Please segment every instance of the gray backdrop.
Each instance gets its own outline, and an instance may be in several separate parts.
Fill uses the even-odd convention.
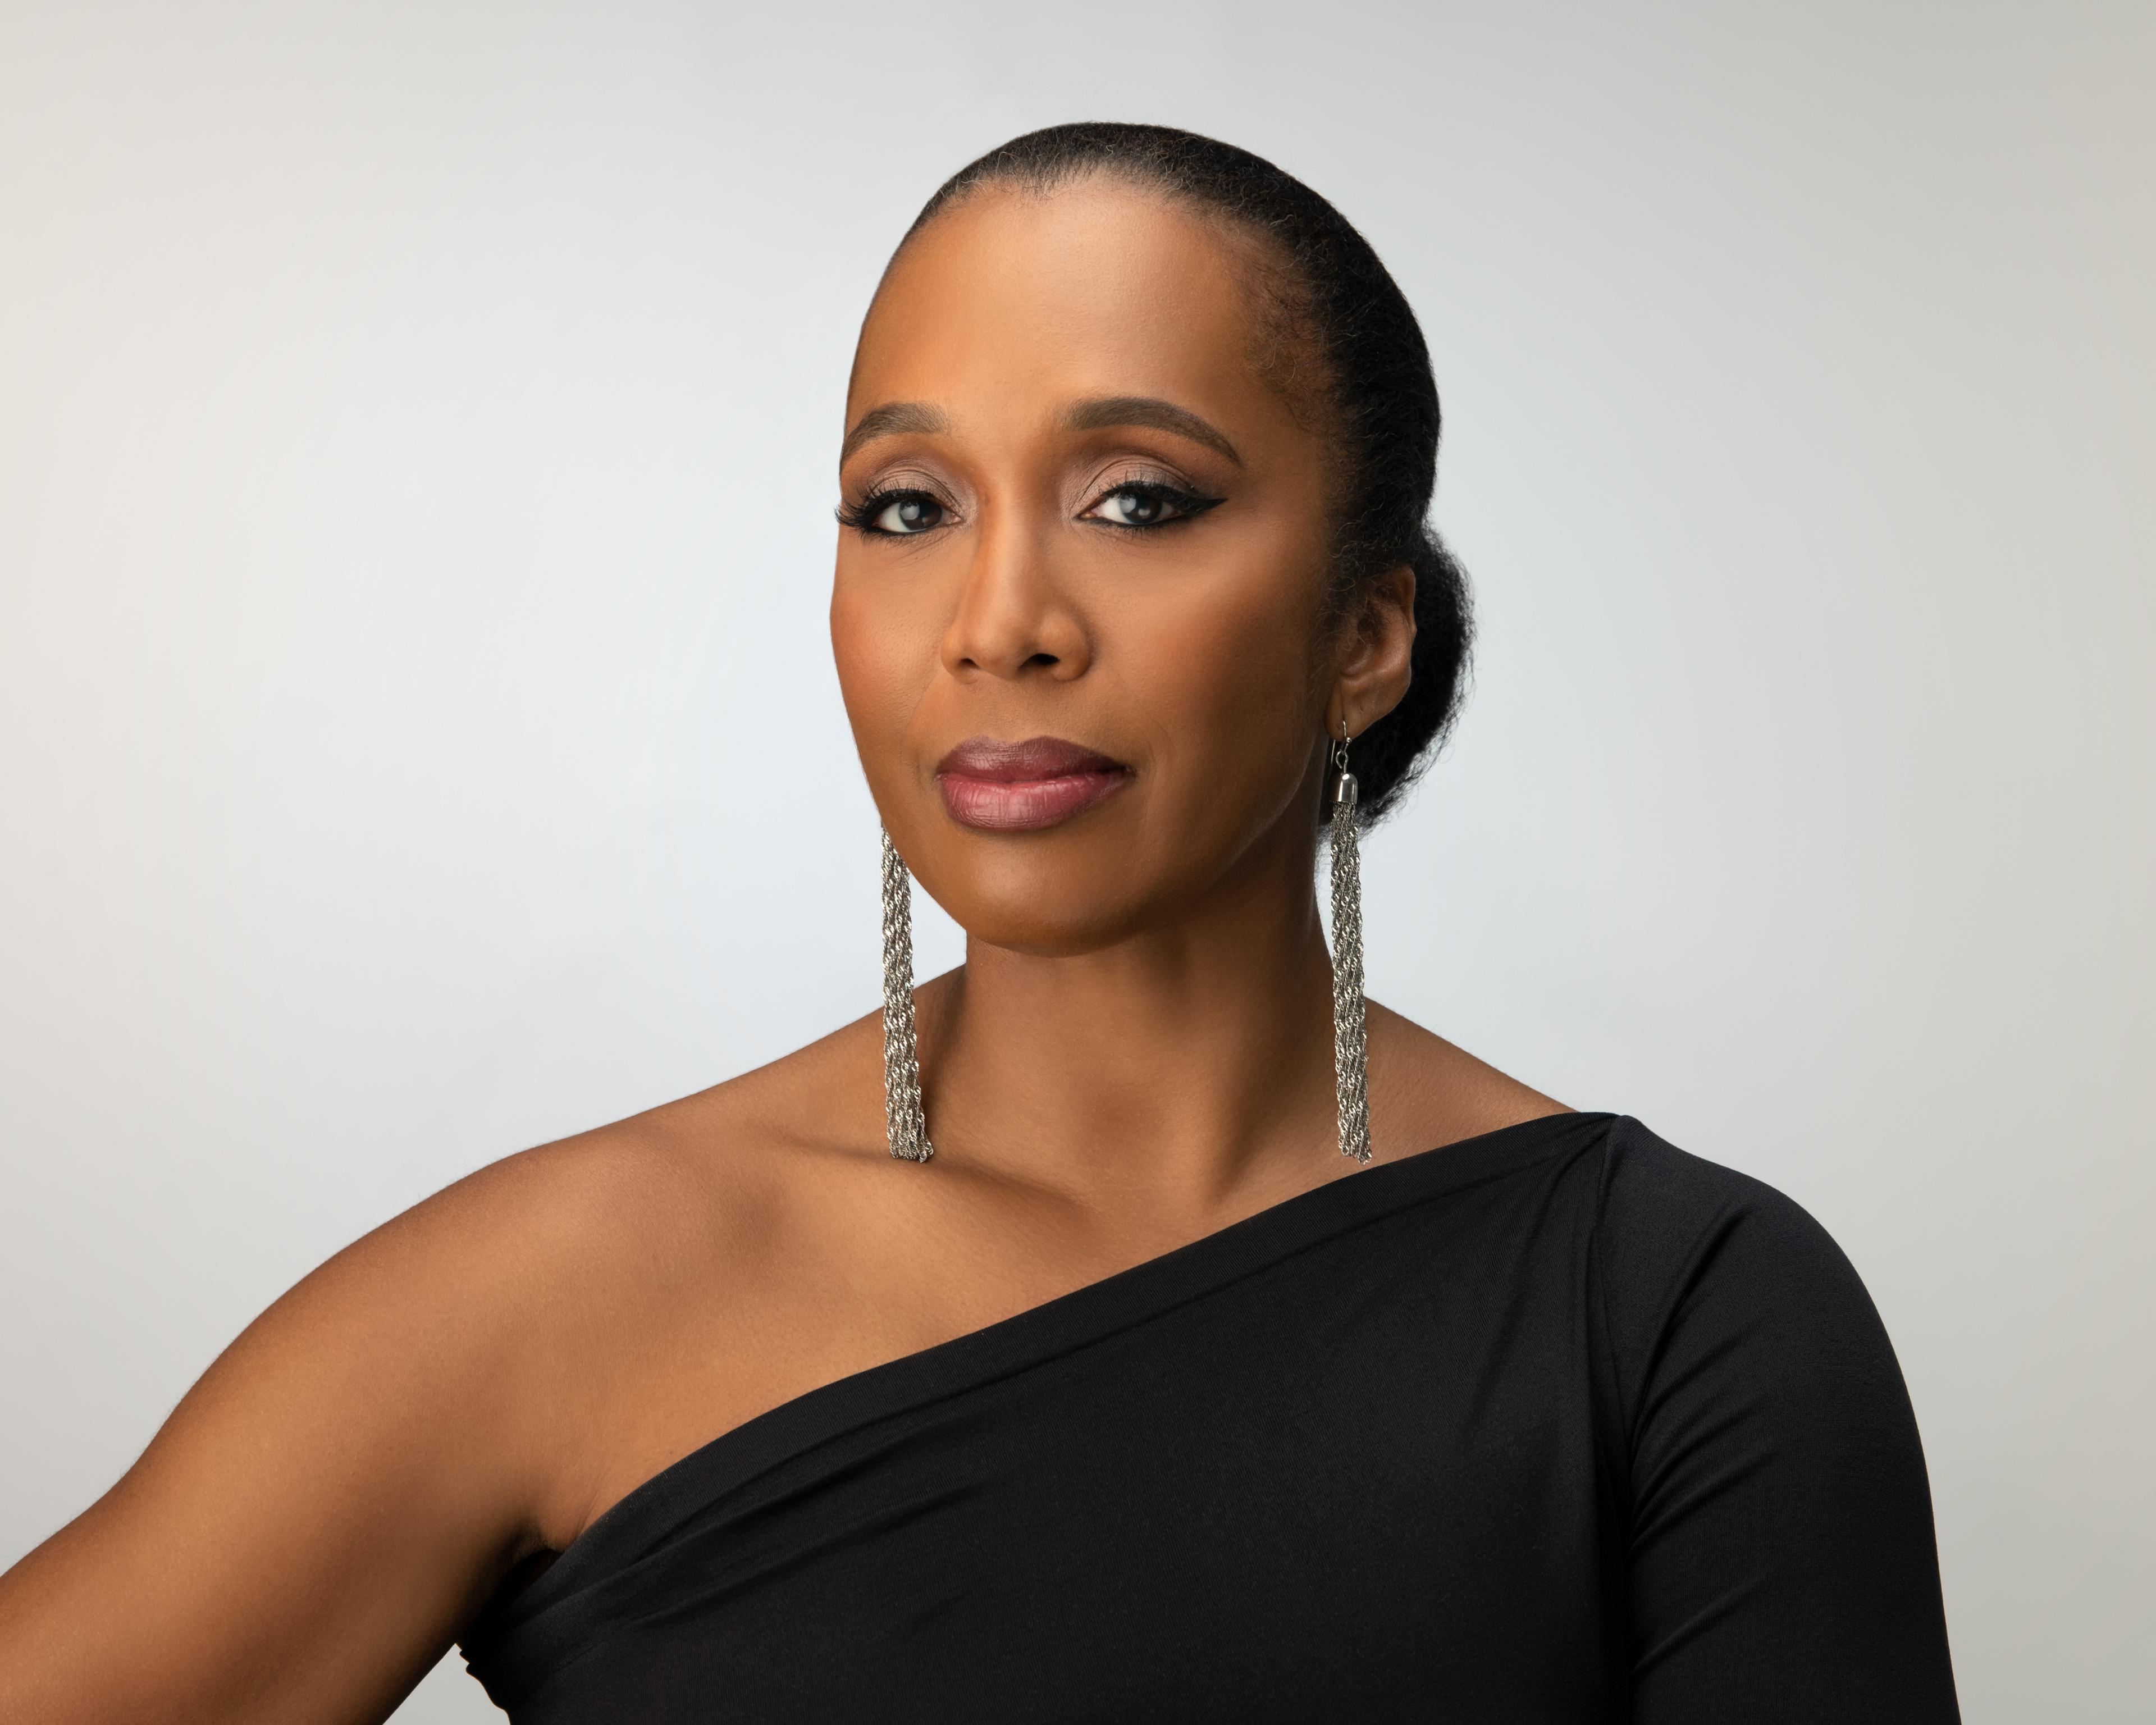
[[[208,1359],[259,1308],[337,1245],[486,1159],[705,1086],[873,1005],[876,851],[825,647],[832,470],[851,336],[885,253],[939,177],[1007,134],[1070,117],[1166,120],[1255,147],[1330,193],[1387,257],[1427,323],[1449,418],[1438,516],[1476,582],[1484,630],[1474,700],[1450,757],[1368,854],[1373,993],[1568,1101],[1634,1111],[1677,1142],[1776,1182],[1824,1219],[1865,1274],[1899,1348],[1929,1451],[1957,1663],[1971,1721],[2127,1717],[2149,1693],[2151,1301],[2152,608],[2153,11],[2143,4],[1179,5],[1098,12],[965,6],[51,5],[0,2],[0,1562],[10,1561],[109,1485]],[[401,1717],[470,1721],[490,1711],[459,1669],[442,1670]],[[959,949],[932,916],[923,973]]]

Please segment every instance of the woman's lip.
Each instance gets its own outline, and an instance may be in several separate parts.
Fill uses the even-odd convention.
[[[956,774],[978,781],[1012,783],[1047,780],[1073,774],[1124,772],[1122,764],[1094,750],[1058,737],[1042,736],[1013,743],[978,735],[953,747],[937,766],[937,774]]]
[[[1105,755],[1060,738],[1039,737],[1017,743],[977,737],[954,747],[938,765],[937,778],[947,813],[959,824],[978,829],[1004,832],[1035,830],[1059,824],[1111,795],[1129,780],[1129,769]]]
[[[957,823],[976,829],[1005,832],[1036,830],[1059,824],[1110,796],[1130,780],[1127,770],[1116,767],[1104,770],[1080,771],[1039,778],[986,778],[960,772],[939,772],[937,780],[947,812]]]

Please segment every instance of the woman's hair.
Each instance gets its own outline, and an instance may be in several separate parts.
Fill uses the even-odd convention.
[[[1258,238],[1266,255],[1262,273],[1281,369],[1290,382],[1315,358],[1321,419],[1335,445],[1341,511],[1331,594],[1336,619],[1344,618],[1358,585],[1389,568],[1407,564],[1416,578],[1411,685],[1399,706],[1354,742],[1351,757],[1364,819],[1381,817],[1420,773],[1456,714],[1473,631],[1465,575],[1426,521],[1435,485],[1441,413],[1426,346],[1411,308],[1371,246],[1327,201],[1281,168],[1243,149],[1171,127],[1094,121],[1053,126],[1011,140],[957,172],[928,200],[906,234],[907,240],[945,208],[986,183],[1041,193],[1097,173],[1111,174],[1220,218]]]

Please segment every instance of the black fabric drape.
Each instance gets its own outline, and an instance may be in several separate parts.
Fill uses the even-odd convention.
[[[518,1725],[739,1721],[1637,1721],[1639,1725],[1955,1720],[1923,1459],[1898,1368],[1870,1301],[1845,1258],[1802,1210],[1759,1183],[1677,1152],[1629,1119],[1576,1114],[1531,1122],[1335,1180],[1202,1240],[975,1333],[824,1386],[722,1435],[629,1495],[526,1589],[495,1604],[465,1639],[470,1666]]]

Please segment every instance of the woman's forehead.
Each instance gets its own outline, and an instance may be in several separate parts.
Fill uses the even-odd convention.
[[[1124,395],[1205,398],[1217,412],[1260,412],[1271,393],[1259,374],[1246,251],[1214,223],[1149,191],[1099,177],[1045,193],[987,187],[938,216],[907,243],[889,270],[865,321],[850,393],[850,416],[885,399],[964,402],[1043,395],[1065,399]]]

